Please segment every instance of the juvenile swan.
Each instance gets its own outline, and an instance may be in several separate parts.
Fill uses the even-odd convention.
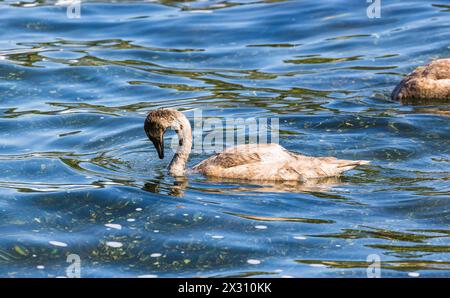
[[[369,162],[360,160],[355,161],[347,160],[339,160],[333,157],[309,157],[290,152],[276,144],[246,144],[230,148],[205,160],[193,167],[192,171],[201,173],[207,176],[234,179],[284,181],[306,181],[307,179],[337,176],[346,170],[350,170],[359,165],[367,164]],[[159,109],[150,112],[146,118],[144,128],[148,137],[153,143],[158,153],[160,159],[164,159],[164,142],[163,137],[167,128],[173,129],[177,133],[179,141],[179,146],[169,166],[170,175],[179,176],[185,175],[186,165],[192,146],[192,135],[190,123],[182,113],[172,109]]]
[[[412,73],[402,80],[398,86],[393,91],[391,96],[393,100],[399,100],[403,102],[413,102],[424,100],[450,100],[450,59],[440,59],[432,62],[428,65],[416,68]]]

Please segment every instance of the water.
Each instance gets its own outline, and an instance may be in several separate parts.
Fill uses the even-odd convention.
[[[80,19],[67,19],[65,7],[50,1],[0,1],[0,277],[43,277],[64,276],[70,253],[81,257],[81,275],[87,277],[186,276],[319,277],[366,277],[367,255],[375,254],[380,257],[383,277],[433,276],[450,276],[449,106],[404,106],[390,100],[388,95],[404,74],[433,58],[450,57],[450,7],[446,1],[382,1],[382,18],[370,19],[366,16],[367,1],[213,1],[82,1]],[[280,143],[288,149],[305,154],[370,160],[373,164],[348,173],[337,182],[313,186],[257,185],[241,182],[208,180],[196,174],[177,181],[166,174],[169,157],[161,161],[142,130],[146,112],[159,107],[173,107],[185,112],[192,122],[194,111],[202,110],[204,117],[280,118]],[[191,155],[190,166],[210,155],[198,153]]]

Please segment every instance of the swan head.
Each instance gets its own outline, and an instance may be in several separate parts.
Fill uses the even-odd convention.
[[[150,141],[152,142],[156,149],[160,159],[164,159],[164,135],[167,129],[173,129],[177,134],[183,129],[186,122],[189,126],[189,123],[186,118],[182,113],[172,109],[158,109],[150,112],[149,113],[145,120],[144,127],[145,132]],[[180,139],[180,145],[182,145],[183,140]]]

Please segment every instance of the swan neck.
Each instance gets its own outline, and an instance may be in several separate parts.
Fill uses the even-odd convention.
[[[169,166],[169,173],[174,176],[183,176],[186,171],[186,164],[188,160],[191,151],[192,143],[192,133],[190,124],[186,117],[182,114],[182,119],[176,119],[176,129],[178,137],[178,142],[179,144],[176,152]]]

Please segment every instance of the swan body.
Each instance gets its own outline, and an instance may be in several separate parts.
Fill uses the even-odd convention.
[[[304,181],[308,179],[338,176],[345,171],[350,170],[359,165],[367,164],[367,161],[340,160],[333,157],[310,157],[290,152],[278,144],[246,144],[229,148],[201,162],[192,168],[192,172],[198,172],[206,176],[231,179],[236,179],[274,181]],[[179,146],[169,166],[169,174],[176,176],[183,176],[186,171],[185,166],[191,150],[192,142],[192,134],[189,122],[182,113],[171,109],[159,109],[150,112],[145,121],[144,129],[149,139],[153,142],[160,158],[164,158],[163,136],[166,129],[171,128],[177,132],[179,140]]]
[[[403,102],[414,102],[424,100],[450,100],[450,59],[438,59],[425,66],[418,67],[414,71],[401,81],[399,85],[394,90],[391,96],[393,100],[399,100]]]
[[[310,157],[290,152],[278,144],[270,143],[272,144],[251,144],[239,145],[228,149],[205,160],[193,167],[193,170],[201,173],[207,176],[226,178],[239,178],[259,180],[288,181],[305,181],[308,179],[338,176],[345,171],[352,169],[358,165],[366,164],[366,161],[362,161],[340,160],[333,157]]]

